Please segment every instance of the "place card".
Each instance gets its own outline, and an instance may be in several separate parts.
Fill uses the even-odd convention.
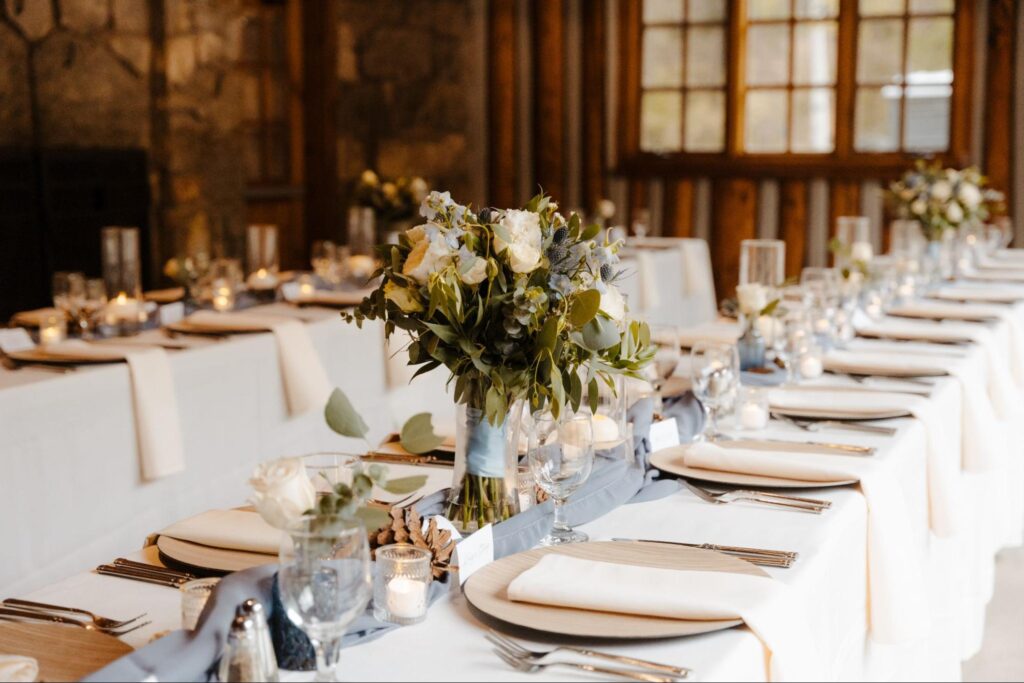
[[[5,353],[11,353],[28,350],[34,348],[35,344],[26,329],[22,328],[13,328],[9,329],[0,329],[0,349]]]
[[[179,301],[161,306],[159,309],[159,321],[161,326],[167,326],[179,322],[184,319],[185,313],[184,302]]]
[[[475,572],[494,561],[494,551],[493,524],[488,524],[457,543],[456,550],[456,559],[458,568],[460,587]]]
[[[649,431],[649,441],[652,452],[654,452],[680,445],[680,440],[676,418],[668,418],[652,424]]]

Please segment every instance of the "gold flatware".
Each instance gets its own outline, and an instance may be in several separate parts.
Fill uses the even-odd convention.
[[[85,616],[89,618],[97,627],[108,629],[117,629],[137,621],[146,616],[146,612],[133,618],[125,620],[116,620],[96,615],[92,612],[83,609],[49,604],[13,598],[3,600],[3,605],[21,609],[26,609],[32,611],[40,611],[61,612]]]
[[[101,565],[95,570],[98,574],[134,580],[168,587],[177,588],[189,580],[183,577],[173,577],[122,566],[106,565]]]
[[[163,574],[173,577],[178,577],[192,580],[199,577],[189,572],[168,567],[153,565],[135,561],[124,558],[116,558],[112,564],[118,567],[132,568],[152,573]]]
[[[445,467],[454,467],[454,462],[450,460],[440,458],[430,455],[411,455],[407,456],[395,454],[375,452],[370,452],[359,458],[364,461],[385,463],[392,464],[427,465]]]
[[[90,622],[85,622],[47,612],[27,609],[4,608],[0,608],[0,616],[16,621],[25,621],[46,622],[73,626],[114,636],[121,636],[150,624],[152,622],[145,622],[123,629],[113,629],[100,627]]]
[[[717,492],[704,489],[694,484],[685,478],[678,479],[693,493],[706,502],[717,505],[726,504],[743,501],[750,502],[797,511],[820,514],[832,505],[826,501],[809,502],[776,496],[765,496],[759,492],[744,490]]]
[[[797,427],[804,431],[815,432],[823,428],[830,428],[889,436],[897,434],[897,428],[834,420],[823,420],[819,421],[807,420],[800,420],[783,414],[771,413],[772,417]]]
[[[517,658],[509,654],[503,649],[495,648],[495,653],[507,664],[518,671],[525,673],[536,673],[541,672],[550,667],[559,667],[600,674],[613,677],[617,679],[643,681],[651,683],[674,683],[680,678],[661,674],[656,674],[630,670],[599,667],[588,664],[569,662],[538,663],[524,659]]]
[[[746,560],[758,565],[788,568],[798,559],[799,554],[795,552],[703,543],[691,543],[671,541],[640,539],[612,538],[616,542],[646,543],[679,546],[691,548],[710,550]]]
[[[859,456],[870,456],[875,454],[877,448],[858,445],[838,443],[810,441],[794,441],[772,438],[762,438],[754,439],[738,438],[720,434],[716,440],[717,445],[727,448],[746,448],[782,452],[790,452],[833,455],[837,454]]]

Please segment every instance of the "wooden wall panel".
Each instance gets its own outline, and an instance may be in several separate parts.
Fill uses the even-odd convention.
[[[694,234],[693,222],[694,185],[692,180],[686,179],[669,180],[665,182],[663,210],[663,234],[667,236],[682,237],[689,237]]]
[[[742,240],[756,238],[757,210],[757,182],[747,179],[718,179],[714,184],[712,206],[711,254],[716,287],[719,298],[733,297],[739,274],[740,244]]]
[[[533,7],[534,51],[534,142],[535,176],[538,184],[559,202],[563,201],[566,174],[564,122],[564,73],[566,56],[564,51],[565,17],[565,0],[534,0]]]
[[[835,180],[831,183],[830,190],[829,214],[830,220],[828,231],[828,235],[834,234],[837,216],[856,216],[861,214],[860,191],[860,181]]]
[[[807,182],[800,180],[791,180],[781,183],[779,209],[779,239],[786,241],[786,278],[799,276],[805,263],[807,243],[807,207],[808,199]]]
[[[338,239],[334,231],[342,214],[338,178],[336,105],[338,88],[335,71],[337,48],[336,3],[315,3],[301,2],[301,7],[303,102],[304,143],[306,182],[305,213],[305,238],[310,241],[317,239]],[[308,252],[308,244],[303,244],[303,262]]]
[[[582,7],[583,39],[582,54],[582,87],[583,91],[582,126],[582,164],[583,206],[588,212],[594,210],[600,200],[606,196],[605,182],[606,126],[605,106],[606,88],[606,13],[605,0],[583,0]]]
[[[644,178],[637,178],[629,181],[628,186],[628,206],[624,207],[624,211],[620,211],[627,220],[627,229],[634,218],[635,210],[648,208],[648,181]]]
[[[1014,0],[989,0],[989,20],[987,42],[987,77],[985,122],[984,169],[994,187],[1008,194],[1008,202],[1012,202],[1013,180],[1013,156],[1014,128],[1016,119],[1014,109],[1015,53],[1019,31]]]
[[[516,184],[518,169],[516,58],[516,0],[492,0],[490,7],[488,34],[489,39],[488,62],[489,91],[488,98],[489,130],[489,201],[493,206],[508,207],[516,205]]]

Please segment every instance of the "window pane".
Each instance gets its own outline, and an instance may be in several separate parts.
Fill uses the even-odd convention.
[[[952,66],[953,20],[949,18],[917,18],[910,20],[908,33],[907,78],[910,83],[933,82],[951,83],[953,79]]]
[[[685,145],[687,152],[719,152],[725,149],[725,93],[720,91],[689,91],[686,98]]]
[[[793,127],[791,152],[811,152],[826,153],[834,150],[834,96],[832,88],[816,88],[806,90],[798,89],[793,92]]]
[[[683,4],[684,0],[643,0],[643,20],[645,23],[672,22],[677,23],[683,21]]]
[[[687,85],[692,86],[719,86],[725,84],[725,33],[723,27],[706,27],[700,26],[689,28],[687,34]]]
[[[747,37],[747,82],[751,85],[778,85],[787,84],[788,77],[789,26],[785,24],[770,24],[768,25],[753,25],[748,28]]]
[[[856,100],[854,148],[858,151],[896,151],[899,146],[899,124],[900,88],[896,86],[885,86],[881,88],[858,88]]]
[[[914,14],[923,13],[952,13],[954,10],[954,0],[910,0],[910,12]]]
[[[871,20],[859,22],[857,80],[861,83],[869,83],[902,82],[902,54],[903,24],[902,20]]]
[[[746,93],[745,126],[744,140],[746,150],[750,152],[785,152],[787,145],[788,111],[787,94],[786,90],[757,90]]]
[[[790,0],[748,0],[748,19],[782,19],[789,18],[790,14]]]
[[[645,30],[643,38],[642,83],[643,87],[677,87],[682,85],[682,30],[675,28],[652,28]]]
[[[859,12],[861,16],[894,15],[899,15],[903,13],[905,8],[905,4],[904,0],[858,0]]]
[[[837,17],[839,8],[839,0],[797,0],[796,9],[796,17],[802,19],[819,19]]]
[[[794,30],[794,53],[793,76],[795,84],[816,85],[831,84],[835,82],[837,58],[836,54],[837,36],[837,24],[833,21],[826,22],[797,23]]]
[[[948,148],[949,134],[950,100],[953,89],[948,85],[933,85],[931,86],[911,86],[906,89],[904,132],[904,150],[926,152],[944,151]]]
[[[648,92],[643,94],[641,105],[641,133],[640,146],[645,151],[662,152],[679,151],[681,146],[682,92]]]
[[[726,17],[726,0],[689,0],[688,17],[688,22],[702,22],[723,21]]]

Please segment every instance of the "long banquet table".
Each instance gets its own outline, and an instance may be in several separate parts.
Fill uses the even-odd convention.
[[[746,504],[707,505],[685,489],[659,500],[622,506],[582,528],[595,540],[624,537],[742,545],[798,551],[801,557],[793,568],[765,570],[791,587],[800,602],[807,605],[817,648],[832,665],[827,677],[842,680],[958,680],[961,662],[976,652],[981,642],[985,607],[992,594],[994,555],[1000,548],[1021,543],[1024,489],[1020,387],[1013,383],[1017,413],[989,422],[1005,432],[1006,453],[991,470],[976,472],[961,471],[963,391],[957,378],[937,379],[928,406],[947,429],[949,467],[956,471],[963,496],[960,533],[940,540],[930,531],[926,452],[929,437],[920,421],[910,418],[888,421],[900,429],[893,438],[838,431],[818,431],[816,438],[878,446],[874,460],[902,489],[914,535],[909,552],[922,558],[929,601],[928,627],[912,642],[883,646],[870,640],[867,617],[866,505],[856,487],[814,489],[808,495],[833,501],[833,508],[820,516],[766,509]],[[155,494],[140,494],[132,510],[104,509],[100,499],[80,527],[68,517],[84,511],[54,507],[71,488],[92,485],[137,486],[123,471],[134,471],[135,460],[112,449],[116,464],[110,464],[88,439],[90,422],[128,411],[128,406],[97,406],[88,417],[61,430],[34,417],[46,402],[64,396],[80,405],[97,382],[124,383],[123,370],[113,367],[39,383],[34,401],[8,399],[0,408],[7,427],[16,428],[22,445],[21,474],[43,468],[56,490],[37,501],[40,491],[19,490],[3,503],[26,524],[36,515],[68,520],[68,529],[50,528],[49,537],[12,552],[13,563],[0,568],[8,594],[81,607],[114,616],[130,616],[145,610],[154,623],[125,637],[131,645],[144,645],[155,633],[179,627],[180,600],[177,591],[82,571],[98,556],[102,560],[129,553],[149,533],[188,513],[188,486],[216,489],[223,506],[236,505],[243,499],[247,473],[240,456],[251,449],[269,449],[266,443],[294,445],[293,451],[321,446],[323,435],[315,416],[288,423],[282,407],[272,374],[249,364],[267,358],[265,334],[233,342],[174,357],[176,377],[188,378],[178,388],[184,423],[215,413],[234,427],[188,440],[187,484],[154,485],[163,503],[150,503]],[[343,651],[343,676],[359,680],[526,680],[528,676],[508,669],[493,655],[483,636],[488,620],[472,610],[457,590],[432,606],[426,621]],[[601,643],[605,649],[690,667],[700,680],[765,680],[763,646],[746,627],[694,637],[646,642]],[[325,322],[312,325],[316,348],[353,398],[379,396],[367,387],[381,387],[382,378],[352,377],[352,359],[382,353],[378,337]],[[988,365],[1009,369],[1015,336],[1005,321],[992,325],[993,343],[956,349],[969,371],[963,376],[989,386]],[[103,539],[53,569],[45,578],[25,576],[41,557],[51,559],[80,532]],[[204,481],[203,457],[239,453],[238,468],[221,472],[216,481]],[[764,434],[790,439],[807,437],[794,427],[773,421]],[[211,377],[223,364],[236,368],[230,387]],[[558,642],[555,636],[510,631],[539,643]],[[81,572],[54,584],[49,581],[72,566]],[[828,378],[818,383],[855,385],[852,379]],[[59,462],[37,462],[67,447]],[[252,392],[241,409],[237,404],[239,390]],[[1024,322],[1024,305],[1006,309]],[[237,433],[258,429],[239,445]],[[433,487],[444,485],[434,472]],[[564,676],[551,669],[544,677]],[[32,420],[36,430],[20,424]]]

